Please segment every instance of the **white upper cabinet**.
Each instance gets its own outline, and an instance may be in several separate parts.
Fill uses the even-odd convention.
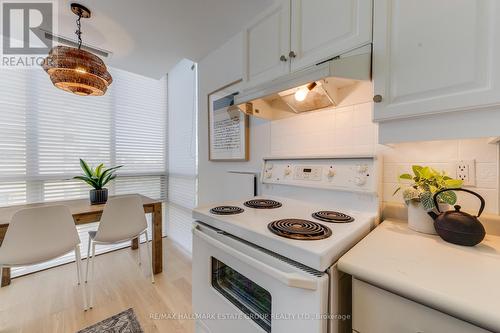
[[[289,73],[318,63],[359,47],[370,43],[372,32],[372,0],[281,0],[254,20],[244,31],[245,37],[245,60],[246,86],[253,86],[276,78]]]
[[[360,46],[370,43],[372,38],[372,0],[292,0],[291,41],[291,55],[296,57],[292,59],[291,66],[293,71],[315,64],[351,50]]]
[[[380,121],[482,107],[500,103],[500,42],[500,2],[492,0],[376,0],[374,10],[373,62],[374,91],[375,97],[374,119]]]
[[[290,0],[285,0],[280,2],[258,17],[245,29],[246,53],[246,80],[253,85],[268,81],[285,74],[289,72],[290,68],[289,54],[290,48]]]

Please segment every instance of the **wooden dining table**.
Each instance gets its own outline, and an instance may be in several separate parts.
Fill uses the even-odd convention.
[[[78,199],[76,200],[55,201],[40,203],[35,203],[11,206],[4,207],[0,207],[0,245],[3,240],[10,222],[15,212],[21,209],[57,205],[66,205],[70,210],[76,225],[86,224],[99,221],[101,217],[105,204],[91,205],[88,199]],[[139,195],[142,200],[145,214],[151,214],[152,218],[152,264],[154,274],[162,273],[162,202],[145,196]],[[10,274],[10,268],[3,268],[2,274],[1,285],[3,287],[10,284],[11,279]],[[131,243],[132,249],[137,249],[139,243],[138,239],[134,239]],[[111,198],[120,196],[109,196]]]

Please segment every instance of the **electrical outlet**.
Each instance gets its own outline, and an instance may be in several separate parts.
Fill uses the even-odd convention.
[[[462,180],[464,186],[475,186],[476,184],[475,160],[465,160],[457,162],[456,167],[456,178]]]

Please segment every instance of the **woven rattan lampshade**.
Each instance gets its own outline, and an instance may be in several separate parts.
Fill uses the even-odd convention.
[[[48,55],[44,60],[42,67],[48,74],[52,82],[57,88],[82,96],[100,96],[105,94],[109,85],[112,83],[112,78],[108,71],[103,61],[95,55],[87,51],[76,48],[64,46],[57,46],[52,48]]]

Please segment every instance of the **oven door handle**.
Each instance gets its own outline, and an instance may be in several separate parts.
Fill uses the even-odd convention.
[[[297,273],[289,273],[283,272],[269,265],[257,260],[256,259],[229,246],[220,241],[213,238],[199,230],[198,226],[196,226],[192,229],[194,234],[210,244],[243,262],[248,265],[262,272],[263,272],[290,287],[311,290],[317,290],[318,286],[318,281],[314,278],[309,278]]]

